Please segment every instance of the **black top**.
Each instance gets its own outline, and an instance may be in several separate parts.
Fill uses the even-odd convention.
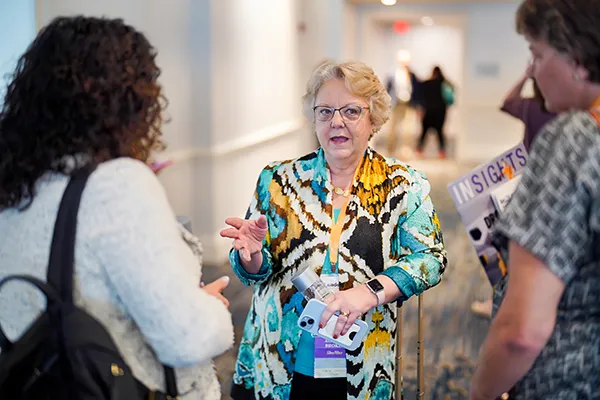
[[[442,95],[442,85],[444,81],[439,78],[431,79],[423,82],[421,86],[422,90],[423,106],[426,111],[445,111],[447,107]]]

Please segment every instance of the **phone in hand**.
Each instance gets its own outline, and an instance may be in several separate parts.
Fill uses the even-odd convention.
[[[319,328],[319,324],[322,315],[327,306],[326,304],[316,299],[310,299],[298,320],[298,326],[302,329],[312,334],[322,337],[331,342],[339,345],[349,350],[355,350],[364,339],[368,331],[368,326],[363,320],[356,320],[347,332],[336,339],[333,338],[333,334],[337,321],[339,313],[332,316],[324,328]]]

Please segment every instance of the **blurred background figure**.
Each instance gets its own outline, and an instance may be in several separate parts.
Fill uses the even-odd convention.
[[[520,79],[507,95],[501,108],[502,111],[518,119],[524,123],[523,144],[529,153],[534,139],[544,125],[556,117],[557,114],[547,110],[544,98],[535,79],[531,76],[533,67],[529,66],[526,72]],[[525,83],[531,78],[534,96],[532,97],[526,97],[522,94]]]
[[[393,74],[387,78],[386,85],[386,89],[392,100],[392,112],[390,120],[390,126],[387,138],[387,153],[390,157],[394,157],[398,147],[398,137],[402,135],[402,125],[405,119],[408,108],[416,108],[421,106],[421,82],[410,68],[411,54],[405,50],[399,50],[397,54],[397,65]]]
[[[448,107],[454,103],[454,87],[445,77],[440,67],[436,65],[432,71],[430,78],[422,83],[422,89],[423,97],[422,106],[423,110],[422,119],[422,132],[417,147],[417,154],[422,156],[426,137],[430,129],[433,129],[437,134],[439,145],[439,156],[442,160],[446,158],[445,136],[443,131]]]

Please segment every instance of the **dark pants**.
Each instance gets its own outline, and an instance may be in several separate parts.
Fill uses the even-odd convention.
[[[295,372],[293,376],[290,396],[290,400],[324,399],[331,400],[347,400],[347,382],[345,378],[332,378],[318,379],[300,374]]]
[[[294,372],[292,379],[290,395],[289,400],[309,400],[316,399],[339,400],[347,400],[347,382],[345,378],[337,378],[317,379]],[[253,390],[246,389],[240,386],[234,385],[231,392],[232,399],[237,400],[256,400]]]
[[[424,145],[425,139],[429,129],[434,129],[438,136],[441,151],[445,151],[445,138],[443,132],[443,127],[445,122],[446,114],[446,109],[441,109],[439,110],[426,110],[423,117],[422,124],[422,133],[417,146],[418,150],[422,150]]]

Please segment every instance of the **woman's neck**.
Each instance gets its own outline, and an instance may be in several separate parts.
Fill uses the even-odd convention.
[[[345,160],[330,162],[328,164],[332,182],[333,185],[340,188],[345,189],[351,185],[355,174],[356,169],[361,159],[357,160]]]

